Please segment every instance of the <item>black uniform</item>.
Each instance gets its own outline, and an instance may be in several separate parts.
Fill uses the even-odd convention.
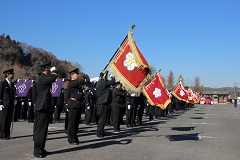
[[[52,83],[56,80],[57,76],[56,72],[52,72],[51,75],[47,75],[43,73],[41,73],[36,83],[37,98],[36,101],[34,108],[35,113],[34,118],[34,155],[38,157],[41,156],[45,156],[45,149],[46,138],[48,130],[49,120],[51,113],[52,109],[51,107],[52,107],[51,103],[52,95],[50,90],[52,86]]]
[[[97,102],[97,114],[99,118],[98,123],[97,132],[97,136],[99,137],[103,137],[104,135],[104,127],[106,123],[107,115],[108,106],[111,102],[110,101],[111,97],[110,96],[110,86],[115,84],[115,78],[113,78],[110,80],[100,79],[96,86]]]
[[[27,119],[29,123],[32,123],[34,118],[33,101],[32,103],[32,91],[33,87],[31,87],[28,92],[27,96],[28,100],[27,104],[28,108]]]
[[[86,80],[81,79],[79,80],[71,80],[68,85],[68,89],[69,99],[66,107],[68,110],[68,123],[67,127],[68,141],[70,144],[79,144],[79,141],[77,136],[78,128],[80,121],[81,115],[83,108],[83,96],[82,85],[86,83],[85,82]]]
[[[91,122],[91,120],[93,116],[93,110],[96,103],[94,92],[95,91],[91,88],[92,89],[86,89],[85,96],[85,101],[86,111],[85,115],[86,115],[85,117],[86,123],[88,126]]]
[[[125,91],[121,89],[115,88],[114,88],[112,92],[112,101],[111,105],[112,109],[113,122],[114,132],[119,132],[120,130],[120,111],[123,104],[123,97],[127,96],[126,95]]]
[[[57,97],[56,102],[56,106],[54,112],[54,118],[55,122],[59,122],[60,121],[60,117],[62,110],[63,112],[64,100],[63,89],[61,89],[61,91],[59,95],[59,97]]]
[[[142,120],[144,109],[146,105],[146,97],[141,93],[137,99],[137,104],[138,102],[137,107],[137,125],[142,125]]]
[[[9,139],[10,137],[10,129],[12,118],[14,108],[14,104],[15,88],[12,82],[10,82],[10,86],[8,83],[6,79],[0,82],[0,105],[2,105],[5,107],[1,110],[0,111],[0,138],[5,139]]]
[[[130,96],[127,96],[126,99],[127,106],[125,107],[127,107],[126,122],[126,126],[128,127],[132,127],[136,126],[135,119],[136,119],[137,109],[137,97],[134,95]]]

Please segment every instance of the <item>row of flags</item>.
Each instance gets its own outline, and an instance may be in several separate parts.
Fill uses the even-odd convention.
[[[33,81],[31,80],[18,80],[16,84],[16,96],[19,97],[26,97],[29,90],[33,84]],[[57,79],[56,81],[52,83],[52,86],[51,91],[52,97],[59,97],[59,95],[61,91],[62,85],[63,87],[64,80],[60,79]]]
[[[197,103],[200,99],[200,94],[194,93],[191,89],[187,90],[184,87],[181,81],[174,87],[173,91],[169,92],[167,88],[164,85],[163,79],[160,73],[155,73],[157,74],[152,75],[152,69],[149,65],[144,57],[138,48],[135,41],[133,37],[132,31],[133,27],[128,31],[128,33],[126,37],[121,44],[113,58],[109,63],[109,67],[110,71],[116,78],[118,80],[122,83],[124,87],[128,92],[137,94],[138,96],[142,91],[146,97],[147,97],[148,101],[151,105],[155,105],[163,109],[165,109],[171,101],[171,96],[173,95],[180,100],[190,103]]]
[[[138,48],[135,41],[132,33],[133,27],[132,27],[118,49],[110,60],[109,65],[110,72],[122,83],[124,87],[129,93],[133,93],[139,95],[143,92],[147,99],[150,104],[165,109],[171,101],[172,94],[178,99],[190,103],[195,103],[199,102],[201,97],[198,93],[194,93],[191,89],[186,90],[183,85],[181,81],[179,81],[170,93],[164,84],[163,79],[159,72],[152,75],[153,70],[148,63]],[[32,80],[19,80],[16,86],[17,90],[16,92],[18,97],[24,97],[27,93],[32,84]],[[60,93],[63,84],[63,80],[57,80],[52,84],[52,88],[51,92],[53,97],[58,97]],[[90,80],[91,81],[98,81],[98,77]]]

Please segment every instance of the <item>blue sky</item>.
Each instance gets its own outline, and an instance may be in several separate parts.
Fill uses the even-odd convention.
[[[126,35],[128,30],[132,24],[136,24],[136,28],[133,31],[134,37],[139,48],[150,65],[162,70],[161,74],[166,78],[172,69],[175,79],[182,75],[186,85],[192,85],[193,81],[196,76],[200,77],[200,81],[201,85],[212,87],[219,87],[232,86],[236,83],[240,83],[239,63],[240,55],[240,0],[128,0],[71,0],[67,1],[59,0],[41,0],[36,1],[30,0],[0,0],[0,13],[1,17],[0,26],[0,34],[10,35],[11,38],[45,50],[55,55],[58,59],[71,61],[80,63],[84,69],[83,71],[91,77],[95,77],[99,75]]]

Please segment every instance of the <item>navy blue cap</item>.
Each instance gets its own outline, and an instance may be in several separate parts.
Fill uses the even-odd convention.
[[[5,70],[3,73],[4,75],[9,74],[14,74],[14,69],[7,69],[9,70]]]
[[[49,62],[45,62],[40,65],[41,68],[45,68],[53,66],[51,65],[51,61],[47,61]]]

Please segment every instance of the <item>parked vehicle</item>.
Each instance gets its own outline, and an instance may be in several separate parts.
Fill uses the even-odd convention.
[[[212,104],[212,100],[211,97],[204,97],[204,104],[210,104],[211,105]]]

